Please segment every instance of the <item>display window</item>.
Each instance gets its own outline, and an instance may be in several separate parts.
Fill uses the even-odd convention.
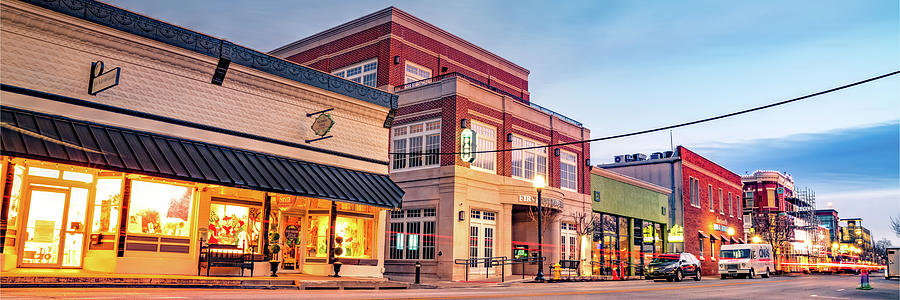
[[[321,215],[323,216],[308,216],[309,225],[306,252],[307,250],[306,257],[310,258],[315,257],[328,257],[328,240],[329,234],[328,230],[330,226],[329,220],[329,216]]]
[[[131,188],[130,206],[127,229],[128,233],[149,234],[185,237],[190,236],[190,218],[193,201],[193,189],[185,186],[153,182],[133,180]]]
[[[257,253],[259,252],[259,245],[261,218],[261,211],[259,207],[254,207],[239,205],[220,203],[211,203],[209,213],[209,244],[230,245],[236,246],[239,249],[245,249]]]
[[[18,223],[19,204],[21,203],[22,193],[22,184],[25,172],[25,166],[17,164],[14,167],[14,175],[10,193],[10,201],[8,215],[8,224],[9,228],[16,228]]]
[[[335,220],[335,257],[360,258],[371,258],[373,253],[374,235],[374,221],[371,219],[346,217],[338,216]]]
[[[117,232],[121,204],[122,202],[122,188],[123,182],[122,178],[98,178],[96,185],[96,190],[94,200],[94,210],[92,226],[92,233],[98,233]]]

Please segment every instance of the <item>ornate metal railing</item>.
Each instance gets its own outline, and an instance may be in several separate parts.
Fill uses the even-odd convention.
[[[451,78],[462,78],[472,83],[492,91],[512,98],[524,104],[526,104],[542,112],[549,114],[569,123],[579,126],[583,126],[582,123],[539,105],[533,103],[520,97],[471,77],[457,72],[452,72],[421,80],[408,83],[394,87],[394,92],[402,91],[408,89],[426,85]]]

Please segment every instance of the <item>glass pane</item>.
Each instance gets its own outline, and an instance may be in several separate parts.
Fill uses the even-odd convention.
[[[328,238],[329,234],[328,230],[330,225],[329,222],[329,216],[309,216],[309,228],[307,240],[307,257],[328,257]]]
[[[65,206],[66,194],[60,192],[40,191],[36,190],[31,192],[31,198],[26,229],[25,242],[23,246],[22,263],[41,264],[56,264],[59,260],[59,245],[61,233],[63,226],[63,217]]]
[[[210,204],[209,223],[209,244],[237,245],[240,249],[245,249],[248,244],[247,227],[249,211],[249,207],[219,204]]]
[[[335,247],[342,249],[340,254],[335,253],[335,256],[342,257],[367,258],[371,258],[373,254],[374,238],[374,221],[369,219],[344,217],[336,217]],[[409,244],[409,248],[412,249],[414,243],[418,248],[418,236],[410,235]]]
[[[188,187],[143,181],[132,181],[131,206],[127,231],[131,233],[157,234],[175,236],[188,236],[190,230],[189,219],[192,206],[192,189]]]
[[[45,177],[52,178],[59,178],[59,173],[61,173],[57,170],[48,169],[35,167],[30,167],[28,170],[28,175],[33,176]]]
[[[24,175],[24,166],[16,165],[14,168],[14,176],[10,193],[11,194],[8,218],[8,223],[9,228],[16,228],[18,223],[18,218],[19,204],[23,193],[22,188],[22,183]]]
[[[77,181],[87,183],[91,183],[93,180],[93,175],[84,173],[74,172],[68,171],[64,171],[63,174],[63,179],[66,180]]]
[[[84,238],[84,233],[66,233],[66,237],[65,242],[63,259],[62,266],[67,267],[77,267],[81,266],[82,260],[82,254]]]
[[[92,225],[92,233],[111,232],[116,231],[119,218],[119,214],[122,198],[121,189],[122,191],[122,179],[104,179],[102,178],[97,180],[95,200],[94,201],[94,213]]]
[[[88,194],[88,190],[83,188],[72,188],[70,194],[69,210],[67,216],[67,231],[77,231],[82,232],[86,229],[84,224],[86,216]]]

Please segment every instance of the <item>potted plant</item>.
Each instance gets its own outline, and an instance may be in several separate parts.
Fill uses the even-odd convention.
[[[272,277],[277,277],[276,273],[280,262],[278,259],[281,248],[279,242],[280,236],[277,232],[273,232],[269,234],[269,249],[270,257],[269,261],[271,270]]]

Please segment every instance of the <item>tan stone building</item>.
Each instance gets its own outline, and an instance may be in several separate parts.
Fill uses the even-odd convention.
[[[332,275],[332,262],[342,262],[342,276],[383,276],[386,210],[399,207],[403,192],[388,177],[389,112],[398,106],[395,95],[296,64],[213,37],[93,1],[3,1],[0,32],[0,81],[2,85],[2,214],[2,271],[26,268],[59,269],[68,268],[117,273],[192,274],[208,271],[198,257],[208,249],[246,254],[256,276],[269,274],[268,256],[273,234],[278,233],[281,251],[275,256],[284,272]],[[238,268],[213,268],[212,273],[238,274]]]

